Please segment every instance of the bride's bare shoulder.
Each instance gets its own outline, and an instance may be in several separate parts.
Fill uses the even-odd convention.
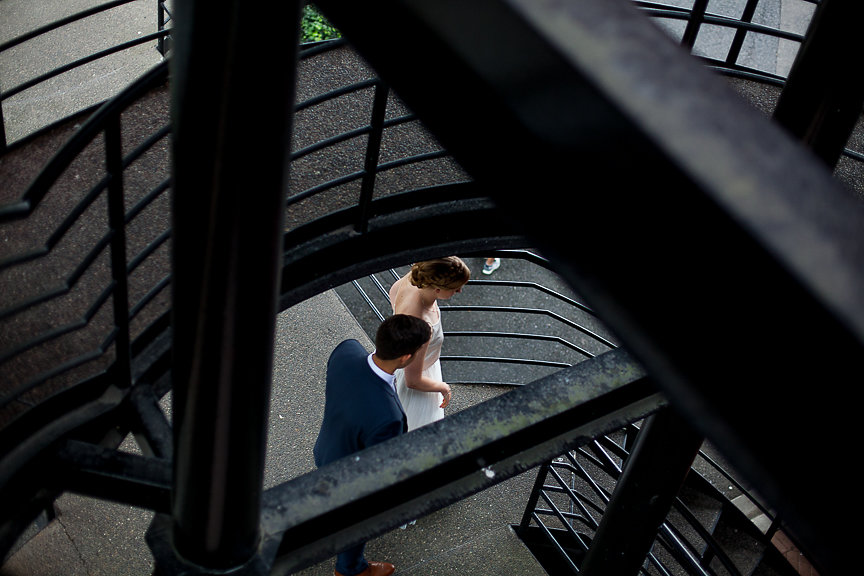
[[[419,296],[419,291],[404,277],[395,282],[390,290],[390,294],[391,304],[395,313],[408,314],[423,318],[422,309],[422,303]]]
[[[404,286],[406,277],[404,276],[396,280],[392,285],[389,290],[389,294],[391,301],[395,301],[396,297],[399,296],[403,286]]]

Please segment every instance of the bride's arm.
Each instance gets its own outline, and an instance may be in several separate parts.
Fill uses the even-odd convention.
[[[428,345],[428,341],[417,352],[413,361],[407,366],[404,369],[405,382],[406,386],[412,389],[425,392],[440,392],[443,396],[443,402],[441,405],[442,409],[448,405],[451,397],[451,390],[449,385],[445,382],[433,379],[423,374],[423,365]]]
[[[446,407],[449,403],[451,396],[450,386],[445,382],[433,379],[423,374],[423,366],[429,344],[428,340],[415,354],[414,360],[403,369],[404,373],[406,386],[412,389],[425,392],[440,392],[443,397],[442,408]],[[408,294],[399,299],[399,291],[404,287],[404,283],[408,281],[405,276],[391,287],[390,294],[394,314],[405,314],[423,318],[423,309],[419,299],[413,294]]]

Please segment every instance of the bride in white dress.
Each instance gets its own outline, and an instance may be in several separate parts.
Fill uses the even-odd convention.
[[[396,371],[396,386],[399,397],[407,416],[409,431],[443,418],[445,407],[449,404],[452,394],[450,386],[443,381],[439,359],[443,340],[440,310],[437,303],[439,299],[447,300],[460,291],[470,277],[470,270],[460,258],[452,256],[444,258],[415,263],[407,274],[395,282],[390,289],[389,294],[394,313],[408,314],[426,320],[432,328],[432,335],[428,344],[418,350],[415,360],[405,368]]]

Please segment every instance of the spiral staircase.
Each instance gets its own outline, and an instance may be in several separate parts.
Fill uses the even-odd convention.
[[[57,504],[70,494],[89,498],[87,526],[107,526],[96,555],[128,562],[116,541],[123,518],[96,518],[104,501],[147,511],[145,571],[160,574],[326,574],[337,549],[370,538],[412,559],[410,573],[445,574],[466,571],[566,574],[838,574],[855,565],[853,528],[833,494],[851,499],[844,462],[856,412],[846,390],[856,382],[864,327],[859,119],[864,88],[857,75],[856,25],[863,9],[837,0],[795,3],[742,0],[731,13],[712,3],[497,1],[466,3],[411,1],[339,3],[317,3],[347,40],[301,47],[294,32],[302,3],[292,3],[289,17],[233,2],[203,6],[159,4],[158,30],[99,53],[99,58],[149,44],[172,52],[102,104],[85,105],[24,135],[9,132],[11,103],[27,88],[56,79],[54,71],[4,92],[0,276],[3,298],[0,314],[0,534],[6,575],[26,553],[47,559]],[[471,259],[497,254],[525,274],[472,281],[463,301],[449,307],[448,341],[456,345],[444,371],[472,363],[458,389],[466,398],[448,418],[348,460],[314,471],[304,464],[304,442],[314,435],[314,411],[326,352],[343,337],[367,338],[388,303],[373,293],[410,261],[455,252]],[[810,10],[802,32],[763,23],[766,5]],[[19,45],[69,23],[62,17],[30,34],[5,34],[0,53],[17,63]],[[768,38],[776,55],[794,45],[788,67],[767,72],[751,63]],[[518,316],[529,310],[577,332],[562,334]],[[285,452],[267,446],[291,406]],[[135,2],[116,2],[88,10],[89,17]],[[780,539],[806,564],[781,558]],[[84,56],[65,69],[78,71],[93,59]],[[531,294],[529,306],[513,296],[524,288]],[[418,517],[417,531],[398,527]],[[496,328],[488,316],[510,319]]]

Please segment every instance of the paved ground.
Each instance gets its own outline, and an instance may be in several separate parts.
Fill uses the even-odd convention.
[[[398,564],[398,574],[431,576],[461,573],[505,573],[515,576],[546,573],[510,529],[510,524],[519,522],[535,473],[530,472],[424,518],[405,530],[396,530],[369,543],[369,558],[387,560]],[[278,317],[273,392],[271,408],[265,487],[270,487],[313,470],[312,449],[323,412],[324,370],[331,349],[344,338],[355,338],[370,346],[368,338],[333,290],[286,311]],[[1,576],[148,575],[152,570],[152,558],[143,537],[152,515],[147,511],[65,494],[56,504],[58,518],[15,554],[0,569]],[[501,388],[481,387],[461,390],[454,402],[454,412],[502,392]],[[332,575],[332,564],[329,560],[300,573],[306,576]]]
[[[161,60],[161,54],[156,50],[155,42],[147,42],[122,53],[103,58],[61,75],[13,97],[3,102],[3,115],[6,124],[7,141],[11,143],[45,126],[114,95]],[[0,87],[4,92],[55,68],[114,46],[157,31],[156,0],[136,0],[123,6],[36,38],[0,54]],[[0,44],[54,21],[105,3],[100,0],[73,0],[55,1],[3,0],[0,4]]]

